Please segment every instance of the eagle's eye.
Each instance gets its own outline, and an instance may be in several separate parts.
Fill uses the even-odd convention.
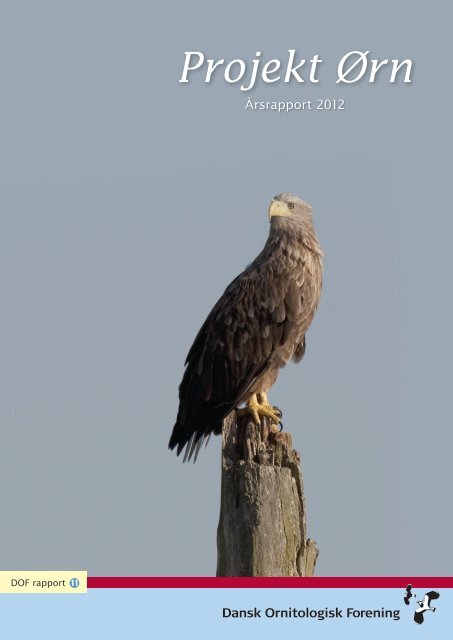
[[[288,204],[288,208],[292,210],[293,208],[294,210],[295,204],[293,202],[289,202]]]

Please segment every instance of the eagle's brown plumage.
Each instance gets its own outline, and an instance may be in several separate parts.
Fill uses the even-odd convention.
[[[302,358],[305,350],[305,335],[319,302],[322,282],[322,252],[312,224],[311,207],[292,194],[283,193],[273,199],[269,209],[271,228],[265,247],[257,257],[227,288],[204,322],[187,356],[185,372],[179,390],[180,406],[168,448],[177,448],[177,455],[186,446],[186,458],[198,453],[201,444],[211,433],[220,434],[224,418],[240,404],[249,400],[254,393],[266,393],[275,381],[281,368],[292,358],[297,362]]]

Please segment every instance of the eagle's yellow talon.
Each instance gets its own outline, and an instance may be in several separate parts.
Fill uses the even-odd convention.
[[[260,416],[268,418],[274,423],[278,425],[281,417],[269,403],[265,393],[260,393],[258,394],[253,394],[247,402],[245,408],[237,409],[237,416],[251,416],[257,426],[261,423]]]

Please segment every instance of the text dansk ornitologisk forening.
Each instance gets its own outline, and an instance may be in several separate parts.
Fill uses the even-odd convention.
[[[311,609],[307,607],[300,609],[294,607],[286,609],[277,609],[270,607],[263,609],[256,608],[250,609],[232,609],[225,606],[222,610],[222,618],[240,619],[241,618],[257,618],[280,619],[292,618],[295,619],[314,619],[321,621],[334,618],[364,619],[391,619],[396,621],[400,620],[400,610],[385,609],[384,607],[377,609],[358,609],[351,607],[344,609],[339,608],[331,609],[327,608],[321,609]]]

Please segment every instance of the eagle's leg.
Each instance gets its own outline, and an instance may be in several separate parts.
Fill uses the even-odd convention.
[[[251,416],[255,424],[258,425],[260,424],[260,418],[259,413],[260,405],[257,399],[257,394],[252,394],[246,403],[246,406],[243,408],[237,409],[237,416],[241,417],[242,416]]]
[[[272,422],[278,425],[280,423],[281,413],[277,408],[277,410],[269,404],[265,393],[260,393],[256,394],[252,394],[246,404],[246,408],[238,409],[237,412],[238,416],[250,415],[256,425],[260,425],[260,416],[270,418]]]
[[[278,407],[270,405],[266,392],[261,392],[257,394],[261,409],[261,414],[266,416],[270,418],[277,426],[280,422],[282,417],[282,412]]]

